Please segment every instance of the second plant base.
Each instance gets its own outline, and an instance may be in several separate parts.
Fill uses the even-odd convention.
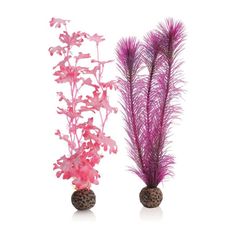
[[[87,210],[91,208],[95,205],[96,201],[96,197],[94,192],[90,189],[91,190],[85,189],[79,189],[81,190],[77,190],[72,194],[71,199],[71,201],[74,207],[78,210]]]
[[[162,201],[163,197],[163,195],[161,191],[158,187],[144,187],[141,191],[139,195],[140,201],[143,205],[145,207],[150,208],[154,208],[159,206]]]

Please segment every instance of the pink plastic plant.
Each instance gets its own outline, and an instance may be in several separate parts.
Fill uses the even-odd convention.
[[[117,88],[116,80],[112,80],[107,82],[103,82],[103,73],[105,65],[112,61],[101,61],[99,54],[99,44],[104,41],[104,37],[96,34],[90,35],[87,33],[78,31],[78,32],[69,33],[67,29],[68,20],[64,20],[57,18],[52,18],[50,22],[51,27],[60,28],[64,28],[64,30],[59,36],[60,45],[55,47],[49,47],[50,56],[57,54],[60,58],[59,63],[52,68],[56,71],[52,74],[56,77],[55,81],[60,84],[67,84],[68,96],[65,95],[65,92],[57,92],[60,101],[64,103],[64,107],[58,107],[57,113],[65,116],[67,121],[67,129],[65,134],[58,129],[55,134],[62,140],[66,142],[68,147],[68,154],[61,157],[54,165],[54,170],[57,170],[57,177],[61,176],[65,179],[73,179],[72,183],[78,189],[90,189],[91,184],[98,184],[99,173],[94,167],[100,160],[103,156],[103,152],[117,153],[117,146],[115,142],[111,137],[106,135],[104,129],[110,113],[116,113],[117,109],[109,104],[108,94],[109,90],[113,90]],[[94,43],[94,48],[96,52],[96,58],[92,58],[92,53],[84,52],[86,45],[89,46]],[[99,122],[94,122],[99,119]]]
[[[130,148],[130,156],[138,167],[130,169],[139,176],[144,181],[147,186],[151,188],[155,187],[167,177],[173,175],[172,168],[174,161],[174,157],[168,153],[168,149],[170,142],[171,129],[176,119],[178,119],[182,109],[179,103],[183,91],[182,87],[184,83],[181,70],[182,60],[178,57],[183,48],[183,43],[185,38],[184,27],[182,23],[168,18],[165,23],[160,24],[157,29],[152,31],[144,38],[143,44],[134,37],[125,38],[121,39],[117,47],[118,67],[121,73],[120,82],[120,89],[123,101],[124,116],[126,124],[126,130],[129,138],[128,141]],[[146,67],[146,74],[142,71]]]

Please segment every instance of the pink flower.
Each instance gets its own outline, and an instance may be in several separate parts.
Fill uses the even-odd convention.
[[[60,28],[62,24],[63,25],[66,26],[67,22],[71,22],[68,20],[64,20],[59,18],[55,18],[53,17],[50,22],[49,22],[51,27],[55,26],[55,28]]]

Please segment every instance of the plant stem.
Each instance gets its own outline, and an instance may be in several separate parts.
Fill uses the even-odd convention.
[[[154,70],[154,68],[155,66],[153,62],[151,69],[148,82],[148,86],[147,97],[146,106],[147,122],[147,134],[149,138],[150,126],[150,100],[151,86],[153,78]]]
[[[170,83],[171,78],[172,62],[173,55],[172,44],[172,40],[170,37],[168,44],[167,59],[168,63],[167,80],[165,91],[166,91],[164,98],[163,105],[161,110],[160,121],[160,130],[164,129],[163,128],[164,118],[166,111],[168,95],[169,95]],[[157,144],[157,152],[159,157],[161,153],[158,152],[162,151],[163,139],[164,139],[163,134],[163,132],[161,132]]]
[[[100,59],[99,54],[99,47],[98,43],[96,43],[97,59],[98,64],[99,68],[98,73],[98,84],[101,89],[100,81],[101,79],[101,66],[99,62]],[[105,121],[104,123],[104,118],[103,118],[101,110],[99,110],[100,119],[101,119],[102,132],[104,131]]]
[[[142,171],[144,172],[144,168],[143,164],[142,155],[141,149],[138,137],[138,132],[137,130],[135,117],[133,101],[133,94],[132,79],[129,80],[129,87],[130,101],[131,117],[131,123],[133,127],[132,126],[133,130],[134,136],[135,141],[134,139],[138,152],[138,154],[140,161]],[[130,78],[132,77],[132,74],[130,74]]]

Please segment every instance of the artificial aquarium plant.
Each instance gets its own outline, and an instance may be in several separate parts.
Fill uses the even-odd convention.
[[[182,23],[169,19],[163,24],[159,24],[156,30],[149,32],[144,38],[143,43],[133,37],[121,39],[117,46],[117,53],[118,65],[121,75],[119,79],[120,89],[122,97],[122,104],[128,137],[129,149],[129,155],[136,164],[136,167],[130,169],[141,178],[146,185],[141,191],[139,196],[142,204],[146,207],[150,208],[159,206],[163,197],[161,190],[157,186],[168,176],[173,175],[172,167],[174,163],[174,157],[169,153],[168,149],[170,142],[170,136],[173,123],[179,116],[181,109],[179,102],[183,89],[182,90],[183,81],[180,67],[182,62],[179,58],[179,54],[182,50],[185,36]]]
[[[112,61],[104,61],[100,60],[99,45],[105,39],[101,36],[96,34],[92,35],[80,31],[69,33],[67,28],[68,20],[64,20],[57,18],[52,18],[50,22],[50,27],[61,28],[65,29],[59,35],[60,46],[50,47],[49,50],[51,56],[57,55],[60,61],[53,67],[55,80],[64,90],[57,93],[61,106],[57,108],[57,113],[64,116],[67,124],[64,130],[57,130],[55,134],[66,143],[68,149],[67,153],[58,159],[54,166],[54,170],[57,170],[56,175],[65,179],[72,179],[72,183],[76,190],[72,195],[71,200],[75,208],[79,210],[89,209],[95,205],[96,198],[94,192],[90,189],[92,184],[98,184],[99,174],[95,167],[103,156],[104,152],[117,153],[117,145],[113,139],[105,134],[105,127],[110,114],[118,112],[116,108],[111,106],[108,97],[109,91],[117,88],[116,80],[104,81],[103,74],[105,66]],[[88,52],[89,48],[91,52]]]

